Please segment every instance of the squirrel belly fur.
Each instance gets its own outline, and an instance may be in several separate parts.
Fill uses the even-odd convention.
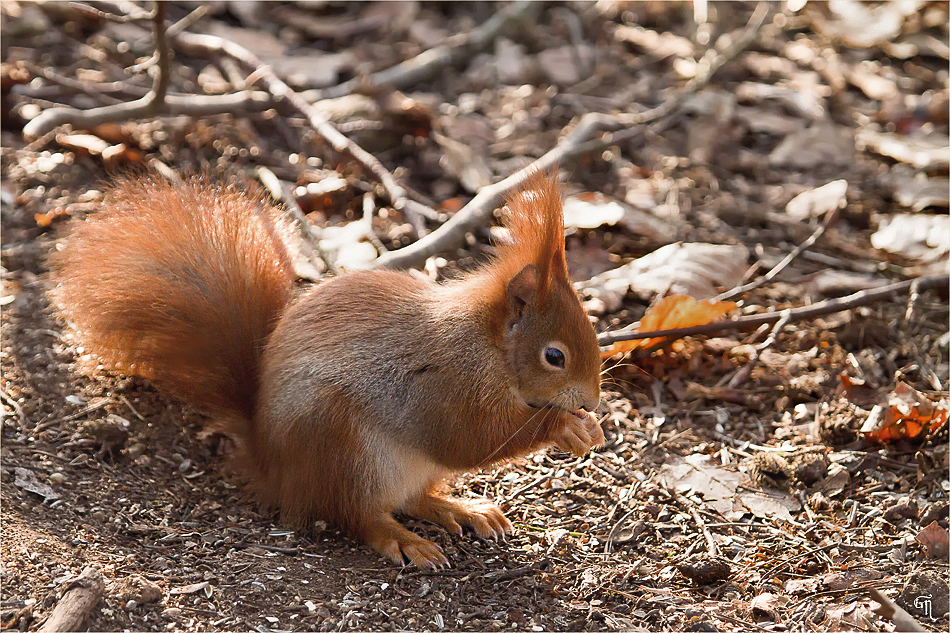
[[[459,499],[440,494],[441,483],[453,473],[480,468],[554,444],[579,456],[605,439],[592,412],[599,404],[599,350],[595,333],[567,278],[560,190],[555,177],[536,176],[509,200],[505,223],[512,237],[487,264],[455,280],[438,285],[402,272],[379,270],[346,274],[317,284],[295,299],[293,267],[283,239],[288,230],[278,212],[260,198],[197,177],[176,185],[151,177],[122,180],[109,191],[99,211],[76,226],[53,262],[58,282],[53,298],[81,341],[105,366],[152,380],[163,390],[213,415],[216,427],[233,437],[259,497],[298,525],[320,519],[367,543],[392,560],[431,567],[448,563],[439,546],[402,527],[392,516],[395,511],[438,523],[456,535],[467,525],[481,538],[501,536],[512,527],[499,508],[485,499]]]

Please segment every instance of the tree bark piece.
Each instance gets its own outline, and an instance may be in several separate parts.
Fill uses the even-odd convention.
[[[71,581],[66,588],[59,602],[48,619],[39,630],[39,633],[47,633],[83,630],[83,624],[103,595],[105,586],[100,572],[96,566],[87,566],[78,577]]]

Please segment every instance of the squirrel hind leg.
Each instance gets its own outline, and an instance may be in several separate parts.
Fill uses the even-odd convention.
[[[416,518],[430,521],[442,526],[451,533],[461,535],[463,525],[472,529],[482,539],[498,539],[513,531],[512,525],[497,505],[484,498],[464,499],[438,495],[431,491],[428,491],[403,508],[405,512]]]
[[[433,569],[444,566],[448,566],[449,562],[440,546],[410,531],[398,523],[390,513],[381,512],[372,519],[359,531],[363,541],[397,564],[404,565],[406,559],[418,567]]]

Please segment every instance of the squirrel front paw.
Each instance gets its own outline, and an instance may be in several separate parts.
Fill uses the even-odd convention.
[[[590,448],[603,445],[605,441],[604,433],[596,417],[592,413],[583,411],[562,414],[567,418],[566,422],[552,438],[556,446],[577,456],[582,456],[588,452]]]

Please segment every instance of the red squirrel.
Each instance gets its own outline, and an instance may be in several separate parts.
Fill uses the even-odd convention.
[[[295,299],[293,265],[282,237],[287,229],[277,210],[253,195],[197,177],[176,185],[151,177],[122,180],[108,192],[98,212],[76,225],[54,261],[59,279],[53,298],[86,347],[108,367],[149,379],[169,393],[215,416],[215,426],[232,436],[260,499],[299,525],[319,518],[368,544],[395,563],[434,567],[449,564],[440,547],[399,525],[392,513],[402,513],[434,522],[456,535],[467,525],[481,538],[502,536],[513,527],[496,505],[484,499],[453,498],[439,493],[443,480],[453,473],[485,467],[552,444],[580,456],[605,440],[592,411],[600,404],[599,350],[595,332],[567,278],[560,190],[556,178],[538,175],[509,199],[506,225],[512,237],[486,265],[440,285],[403,272],[379,270],[345,274],[317,284]]]

